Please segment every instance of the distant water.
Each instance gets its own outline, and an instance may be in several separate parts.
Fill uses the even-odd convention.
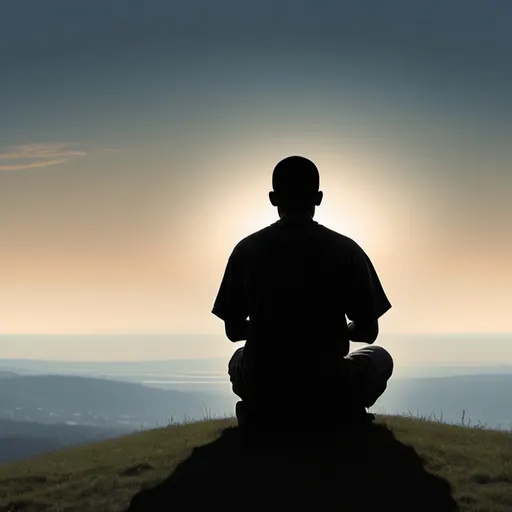
[[[223,335],[212,335],[12,335],[0,335],[0,359],[29,359],[57,361],[132,361],[135,368],[143,368],[147,371],[159,370],[169,360],[182,360],[175,369],[180,366],[188,371],[193,371],[189,364],[194,365],[194,370],[199,373],[212,371],[211,360],[218,359],[215,371],[225,372],[228,359],[233,351],[244,343],[231,344]],[[512,334],[434,334],[394,335],[383,333],[379,336],[378,344],[388,348],[395,359],[397,370],[409,365],[426,366],[447,365],[451,366],[470,365],[481,365],[492,366],[512,363]],[[352,349],[361,348],[362,344],[353,344]],[[79,368],[86,369],[81,362]]]
[[[153,371],[147,368],[152,363],[96,362],[79,363],[75,362],[58,362],[14,361],[0,360],[0,370],[11,370],[25,375],[36,374],[58,374],[100,378],[138,383],[157,388],[185,391],[195,391],[211,393],[231,393],[226,361],[217,359],[210,360],[194,360],[155,362]],[[465,375],[500,374],[512,373],[512,365],[503,364],[499,365],[478,365],[474,364],[458,365],[435,365],[406,364],[395,367],[393,379],[412,379],[457,376]],[[196,371],[199,366],[203,368],[201,372]]]
[[[12,358],[5,360],[3,354],[12,352],[14,344],[18,353],[25,355],[37,352],[34,347],[44,346],[48,355],[52,353],[52,338],[47,335],[42,336],[0,335],[0,368],[26,373],[61,373],[127,380],[166,388],[203,390],[207,388],[220,389],[229,384],[227,376],[227,363],[232,352],[242,344],[234,345],[221,337],[222,357],[175,358],[171,355],[178,344],[194,344],[194,337],[164,336],[60,336],[55,343],[62,348],[72,346],[76,361],[53,360],[48,356],[41,358]],[[394,335],[382,334],[377,343],[389,350],[395,361],[395,378],[436,377],[456,375],[512,372],[512,334],[496,334]],[[169,348],[161,351],[166,357],[158,360],[136,359],[125,361],[127,350],[120,350],[112,355],[119,355],[119,361],[84,361],[85,346],[109,344],[125,348],[137,345],[146,348],[145,352],[151,353],[151,346],[157,344]],[[363,344],[352,344],[351,350],[361,348]],[[205,336],[199,336],[196,345],[203,343]]]

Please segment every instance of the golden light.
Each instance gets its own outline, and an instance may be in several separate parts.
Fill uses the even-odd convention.
[[[400,207],[403,188],[385,179],[388,162],[360,148],[334,147],[329,143],[321,144],[317,141],[305,141],[301,151],[294,151],[293,146],[299,146],[298,142],[280,148],[276,141],[252,141],[243,143],[239,140],[236,149],[229,153],[215,152],[209,156],[208,162],[197,164],[208,168],[208,175],[203,177],[192,202],[187,203],[188,214],[183,229],[183,235],[172,244],[172,250],[179,244],[184,260],[182,266],[184,280],[192,278],[189,274],[193,270],[193,279],[205,287],[207,282],[212,290],[216,287],[229,255],[237,243],[245,237],[279,220],[277,209],[270,204],[268,193],[271,189],[271,172],[276,163],[289,154],[301,154],[313,160],[319,168],[324,199],[316,211],[315,220],[324,226],[351,238],[364,248],[380,264],[392,261],[394,252],[404,234],[397,231],[398,221],[407,217]],[[194,226],[193,235],[190,231],[190,225]]]
[[[239,240],[279,220],[277,209],[270,204],[268,193],[270,189],[268,177],[262,177],[254,172],[252,181],[240,183],[231,189],[230,199],[217,202],[212,197],[206,208],[212,212],[211,216],[203,221],[209,225],[205,230],[210,241],[209,248],[224,255],[227,249],[231,250]],[[361,201],[362,194],[350,193],[345,190],[341,192],[335,186],[324,191],[324,202],[316,209],[315,220],[326,227],[339,232],[353,239],[357,242],[363,244],[373,238],[379,223],[379,217],[376,211],[364,210],[365,203]]]

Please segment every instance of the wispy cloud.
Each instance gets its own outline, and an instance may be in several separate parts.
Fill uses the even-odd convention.
[[[61,164],[72,158],[88,155],[86,152],[72,149],[70,143],[32,143],[13,147],[6,151],[0,153],[0,171],[13,171],[37,168],[42,168]],[[2,163],[2,161],[11,161],[14,160],[20,160],[25,162],[13,163]]]
[[[64,158],[59,160],[46,160],[33,162],[24,164],[4,165],[0,165],[0,171],[12,171],[28,169],[37,168],[41,168],[61,164],[67,161]]]

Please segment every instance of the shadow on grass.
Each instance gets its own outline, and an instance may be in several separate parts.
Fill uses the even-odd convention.
[[[199,510],[247,511],[262,510],[327,511],[331,510],[356,511],[377,510],[446,512],[460,510],[451,494],[451,486],[447,481],[426,472],[422,461],[414,449],[399,442],[388,428],[382,425],[372,425],[358,430],[334,433],[318,432],[283,432],[247,433],[236,427],[226,428],[214,442],[197,448],[162,483],[151,489],[142,490],[133,497],[128,512]]]

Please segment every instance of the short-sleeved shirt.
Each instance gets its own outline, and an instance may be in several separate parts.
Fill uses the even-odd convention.
[[[346,316],[351,321],[380,318],[391,306],[374,267],[368,256],[355,241],[321,225],[309,217],[300,216],[284,218],[240,241],[230,255],[212,312],[223,321],[250,319],[250,328],[244,351],[244,365],[261,375],[268,374],[277,369],[281,373],[284,365],[296,366],[306,362],[309,368],[325,365],[325,361],[338,361],[350,351]]]

